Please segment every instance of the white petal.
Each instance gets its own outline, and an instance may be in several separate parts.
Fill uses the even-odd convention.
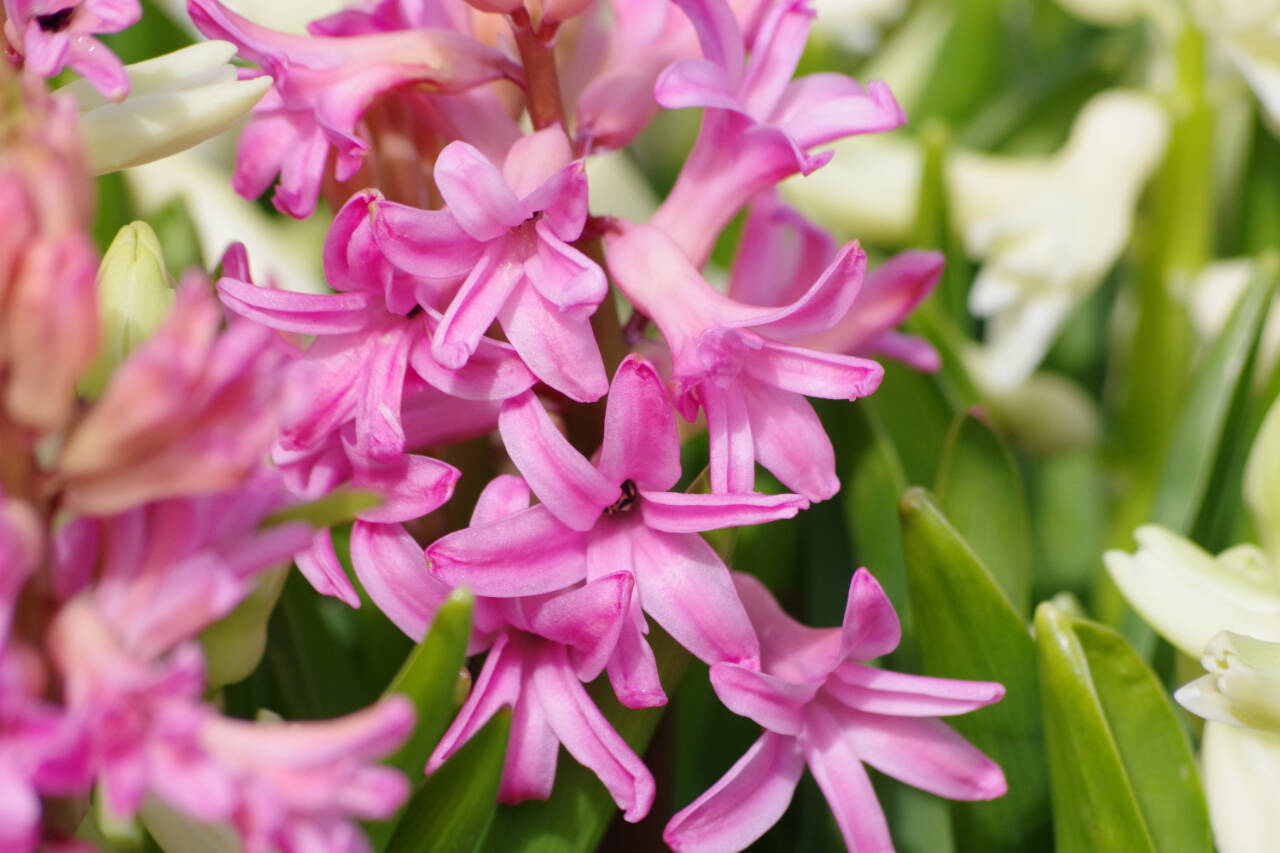
[[[1275,849],[1276,839],[1280,837],[1280,809],[1275,808],[1280,799],[1280,734],[1260,731],[1226,723],[1208,722],[1205,727],[1202,742],[1202,773],[1215,840],[1220,853],[1269,853]]]

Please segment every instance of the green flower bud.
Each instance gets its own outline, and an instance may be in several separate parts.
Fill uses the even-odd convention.
[[[81,393],[93,400],[101,394],[114,370],[135,349],[152,335],[168,315],[174,300],[174,288],[165,266],[159,242],[152,228],[144,222],[136,221],[121,228],[104,255],[97,277],[97,288],[101,335],[101,343],[97,358],[77,384]]]

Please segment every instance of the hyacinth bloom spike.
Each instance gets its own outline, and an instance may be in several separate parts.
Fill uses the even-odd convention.
[[[593,401],[603,395],[608,380],[588,321],[609,290],[599,266],[569,244],[581,235],[587,214],[587,193],[582,161],[573,160],[567,137],[558,125],[521,138],[511,149],[500,172],[477,148],[461,141],[448,144],[436,160],[435,178],[448,213],[385,204],[385,214],[374,217],[375,240],[392,264],[410,275],[431,279],[458,268],[467,275],[449,301],[431,343],[431,354],[442,367],[459,370],[473,357],[495,319],[535,376],[576,401]]]
[[[758,579],[736,573],[734,581],[761,639],[761,668],[753,669],[726,662],[711,666],[711,680],[717,694],[728,708],[761,724],[765,733],[719,782],[670,820],[663,837],[677,851],[731,851],[744,849],[763,834],[785,811],[806,764],[825,796],[850,850],[892,850],[887,824],[863,766],[864,762],[906,783],[950,799],[983,800],[1004,795],[1007,788],[1000,768],[936,717],[969,712],[999,700],[1005,692],[1000,684],[920,677],[883,671],[858,663],[893,651],[901,635],[897,618],[882,589],[864,568],[853,576],[843,626],[830,629],[810,629],[788,618]]]
[[[666,492],[679,477],[676,425],[661,381],[651,364],[631,356],[619,367],[608,399],[604,443],[599,463],[594,465],[569,445],[532,394],[505,403],[499,426],[505,445],[542,503],[499,519],[477,524],[436,541],[426,551],[434,572],[451,585],[466,585],[481,596],[511,597],[553,592],[584,579],[591,581],[623,569],[634,576],[639,607],[695,655],[706,661],[735,660],[752,667],[758,662],[758,645],[724,565],[697,532],[791,517],[808,502],[794,495],[701,495]],[[643,639],[643,616],[635,611],[626,624],[608,671],[622,702],[635,705],[656,703],[660,695],[651,655]]]
[[[442,93],[462,92],[489,81],[505,77],[520,81],[521,70],[501,53],[457,32],[441,28],[369,33],[353,37],[299,36],[268,30],[232,12],[215,0],[190,0],[187,7],[197,28],[207,36],[236,43],[242,56],[263,68],[274,80],[273,89],[261,100],[241,139],[233,185],[245,197],[256,198],[280,175],[274,202],[281,211],[301,219],[313,213],[330,148],[336,148],[335,175],[340,182],[354,176],[369,145],[355,131],[364,111],[376,96],[409,82]]]
[[[855,242],[843,248],[804,293],[782,306],[747,305],[726,297],[706,282],[671,239],[656,227],[619,224],[605,239],[609,267],[615,281],[638,311],[654,320],[664,337],[672,357],[672,388],[678,409],[691,422],[700,407],[706,412],[709,437],[712,492],[719,494],[751,491],[757,460],[785,485],[813,501],[831,497],[839,488],[830,440],[805,396],[852,400],[875,391],[884,372],[880,365],[867,359],[790,345],[826,331],[850,312],[862,285],[866,256]]]
[[[697,31],[704,58],[682,60],[669,67],[655,84],[654,97],[665,108],[703,107],[706,111],[699,136],[674,188],[650,221],[673,237],[697,268],[703,266],[720,231],[751,198],[791,174],[809,174],[830,160],[831,153],[810,154],[809,149],[852,135],[891,130],[905,123],[905,116],[884,83],[875,82],[864,88],[840,74],[817,74],[792,81],[814,14],[805,0],[789,0],[770,5],[753,40],[751,58],[744,68],[742,31],[726,0],[683,0],[679,3]]]
[[[120,101],[129,93],[129,81],[122,62],[96,38],[95,34],[118,32],[136,23],[141,16],[141,7],[137,0],[79,0],[69,3],[65,0],[4,0],[4,35],[10,45],[22,56],[25,68],[41,77],[52,77],[68,66],[83,76],[103,97],[113,101]]]

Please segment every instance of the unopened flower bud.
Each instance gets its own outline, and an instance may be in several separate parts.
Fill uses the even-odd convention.
[[[137,220],[121,228],[109,247],[100,266],[97,279],[101,337],[101,344],[96,360],[79,382],[80,392],[91,398],[99,396],[116,367],[139,345],[151,336],[168,315],[174,300],[173,283],[166,270],[158,239],[150,226]]]
[[[1174,694],[1177,701],[1190,711],[1207,719],[1273,731],[1280,731],[1280,643],[1269,642],[1229,631],[1221,631],[1211,639],[1201,660],[1208,674],[1185,685]]]

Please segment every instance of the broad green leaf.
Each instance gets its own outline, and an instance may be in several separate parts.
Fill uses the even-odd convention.
[[[1190,746],[1169,698],[1158,679],[1121,635],[1103,625],[1072,617],[1046,602],[1037,609],[1035,626],[1053,806],[1056,849],[1062,853],[1093,853],[1100,850],[1152,851],[1162,853],[1199,853],[1213,850],[1208,814]]]
[[[958,849],[975,851],[1029,849],[1042,840],[1048,818],[1048,789],[1043,757],[1043,735],[1038,696],[1035,651],[1027,626],[982,562],[941,513],[935,501],[922,489],[912,488],[903,496],[900,508],[911,605],[924,672],[931,676],[1000,682],[1006,686],[1006,696],[996,704],[972,713],[949,718],[947,722],[1003,767],[1010,793],[1000,799],[983,803],[954,804]]]
[[[1030,470],[1029,486],[1033,533],[1036,546],[1034,554],[1033,600],[1042,600],[1065,589],[1083,596],[1091,587],[1099,567],[1099,555],[1103,550],[1106,526],[1106,481],[1099,454],[1094,450],[1057,454],[1042,460]]]
[[[971,415],[962,415],[953,425],[948,435],[935,488],[939,508],[964,539],[974,550],[999,584],[1019,615],[1024,619],[1030,616],[1031,568],[1031,535],[1023,483],[1013,458],[998,436],[986,425]]]
[[[875,394],[856,403],[871,410],[896,450],[907,483],[913,485],[927,485],[934,482],[947,432],[959,410],[934,376],[918,372],[894,362],[885,362],[885,377]]]
[[[595,850],[609,824],[619,812],[610,795],[592,772],[562,753],[551,798],[545,801],[529,801],[516,806],[499,806],[482,848],[486,853],[587,853]],[[588,688],[589,695],[616,730],[638,755],[642,756],[664,712],[661,708],[637,710],[624,708],[617,701],[606,678],[600,678]],[[669,694],[674,692],[689,661],[689,655],[657,626],[651,626],[649,640],[655,654],[662,683]]]
[[[268,515],[262,522],[262,526],[271,526],[293,521],[303,521],[318,529],[333,527],[353,521],[359,512],[378,506],[382,503],[381,497],[372,492],[340,487],[324,497],[308,502],[287,506]]]
[[[387,689],[386,694],[403,694],[413,701],[418,714],[414,731],[406,743],[384,762],[405,772],[412,779],[421,774],[431,752],[451,721],[457,709],[454,700],[459,674],[465,664],[474,602],[473,596],[465,588],[454,590],[436,612],[426,637],[413,650]]]
[[[511,722],[511,711],[505,707],[420,786],[408,803],[387,847],[388,853],[471,853],[479,846],[493,817],[506,754]]]
[[[1262,324],[1274,290],[1277,271],[1275,261],[1259,264],[1259,270],[1242,296],[1226,326],[1196,367],[1184,406],[1177,423],[1151,514],[1151,521],[1183,534],[1190,532],[1204,504],[1210,483],[1226,440],[1224,434],[1234,402],[1240,394],[1246,393],[1252,374],[1251,368]]]
[[[198,230],[191,216],[185,197],[179,195],[174,197],[158,210],[148,216],[147,220],[154,230],[160,242],[167,267],[176,278],[180,278],[185,271],[191,268],[205,269],[205,261],[199,240]]]
[[[265,651],[268,621],[283,589],[290,567],[283,566],[260,573],[254,581],[252,591],[226,616],[204,629],[198,637],[205,652],[206,688],[211,691],[246,678],[259,664]]]

